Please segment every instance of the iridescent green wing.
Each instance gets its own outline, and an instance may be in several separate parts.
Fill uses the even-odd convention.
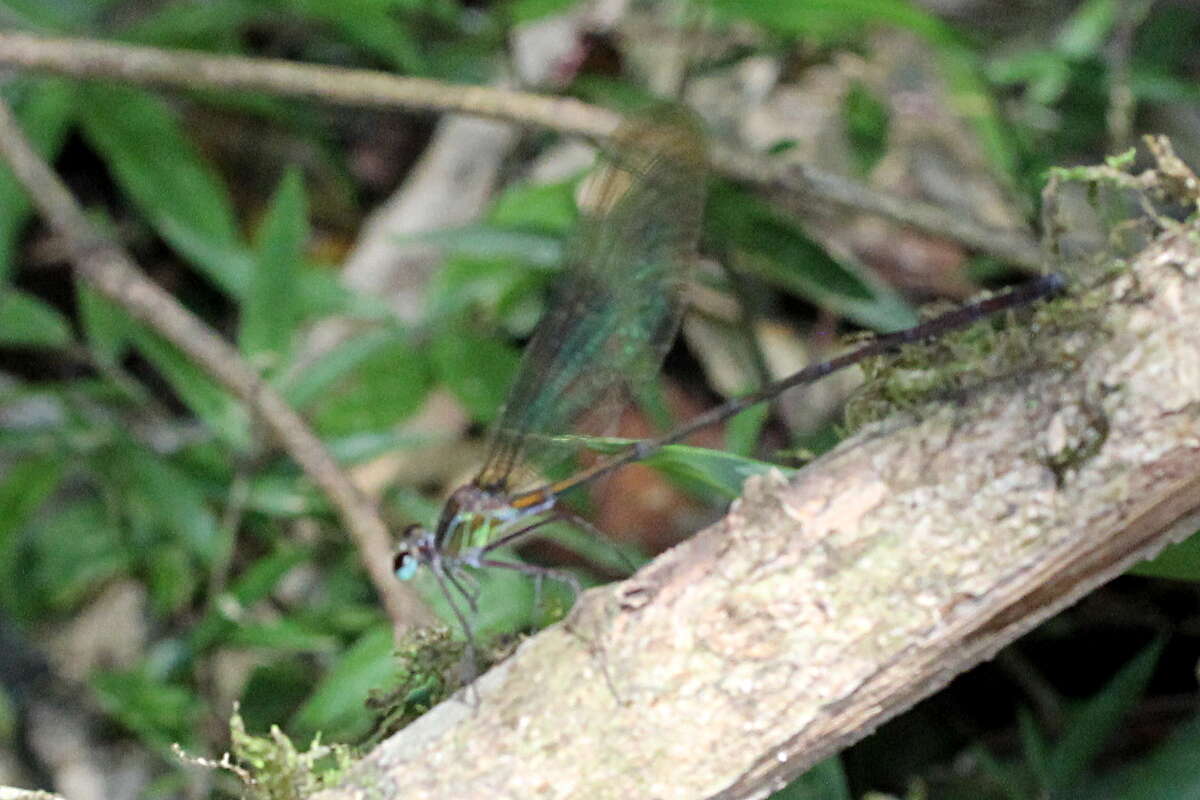
[[[584,417],[595,428],[621,409],[612,399],[653,379],[677,330],[682,312],[681,291],[694,261],[705,197],[706,154],[699,124],[689,112],[670,105],[624,125],[614,137],[614,145],[583,192],[582,217],[565,251],[564,270],[526,351],[490,444],[489,455],[474,484],[494,493],[516,491],[524,463],[550,471],[577,450],[562,437],[575,431]]]

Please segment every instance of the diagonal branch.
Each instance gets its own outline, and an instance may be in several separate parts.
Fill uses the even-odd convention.
[[[237,90],[306,98],[347,106],[391,108],[395,107],[438,112],[455,112],[532,125],[595,139],[607,138],[622,121],[619,114],[578,100],[486,86],[456,85],[429,79],[399,76],[379,71],[303,63],[277,59],[209,55],[201,53],[113,43],[81,38],[57,38],[5,32],[0,33],[0,64],[82,79],[106,79],[125,83],[190,90]]]
[[[240,357],[236,350],[159,286],[144,276],[124,251],[95,228],[58,177],[29,144],[8,107],[0,101],[0,153],[54,231],[64,239],[79,274],[100,293],[171,342],[258,415],[279,442],[335,507],[356,545],[365,568],[397,630],[431,618],[421,601],[406,587],[401,586],[391,574],[391,534],[372,503],[360,493],[298,413]]]
[[[537,126],[594,139],[607,138],[621,122],[619,114],[578,100],[489,87],[447,84],[427,79],[396,76],[381,72],[267,59],[212,55],[78,39],[40,37],[16,33],[0,33],[0,64],[84,79],[103,78],[136,84],[187,89],[215,89],[257,91],[361,107],[398,107],[445,112],[457,112]],[[911,198],[895,195],[811,166],[778,165],[765,157],[739,152],[727,147],[715,147],[711,155],[715,168],[729,177],[767,187],[785,195],[797,206],[832,203],[850,210],[877,215],[940,237],[947,237],[1012,264],[1036,271],[1042,262],[1039,248],[1026,234],[982,226],[963,215]]]
[[[445,702],[366,756],[324,800],[355,797],[758,798],[880,725],[1129,566],[1197,529],[1200,510],[1200,238],[1195,227],[1161,234],[1123,275],[1037,311],[1019,346],[1008,347],[1006,380],[982,380],[958,397],[935,399],[868,427],[794,476],[752,481],[726,518],[657,559],[630,580],[587,592],[568,619],[523,643],[513,656],[477,681],[478,708],[460,699]]]

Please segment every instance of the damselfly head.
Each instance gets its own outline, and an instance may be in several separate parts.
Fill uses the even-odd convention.
[[[399,580],[406,581],[413,578],[422,564],[429,564],[435,555],[434,540],[433,534],[421,524],[411,524],[405,528],[401,536],[400,546],[394,557],[393,565],[394,573]]]

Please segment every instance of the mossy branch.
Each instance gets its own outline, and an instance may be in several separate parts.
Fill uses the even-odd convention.
[[[568,619],[522,644],[514,655],[477,681],[478,707],[467,696],[441,704],[352,767],[342,786],[318,795],[326,800],[365,796],[424,798],[537,796],[551,798],[760,797],[871,731],[1094,588],[1197,528],[1200,508],[1200,229],[1193,225],[1165,231],[1122,272],[1025,320],[1028,348],[1008,372],[873,423],[790,479],[754,480],[726,518],[654,561],[628,581],[588,591]]]

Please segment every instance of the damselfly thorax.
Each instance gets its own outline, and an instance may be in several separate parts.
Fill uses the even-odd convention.
[[[460,556],[468,550],[485,547],[503,535],[512,525],[530,517],[551,510],[555,501],[555,495],[539,492],[527,497],[515,497],[471,484],[458,487],[445,504],[435,532],[435,540],[443,553]]]

